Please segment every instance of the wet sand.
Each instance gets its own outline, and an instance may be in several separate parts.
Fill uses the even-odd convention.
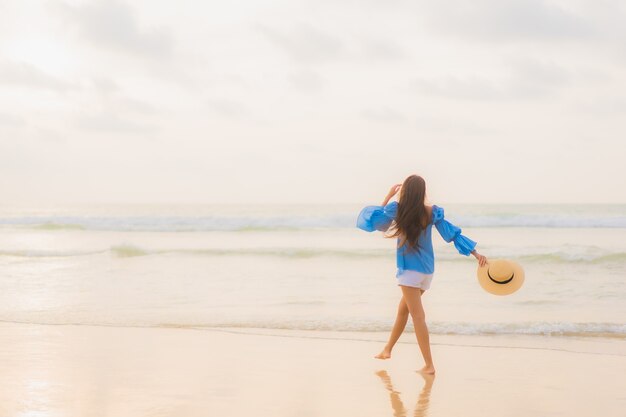
[[[412,334],[405,333],[389,361],[373,359],[382,346],[386,333],[304,332],[245,329],[185,329],[47,325],[4,323],[0,326],[0,417],[103,416],[269,416],[273,417],[312,416],[520,416],[623,416],[626,408],[626,341],[615,339],[587,339],[548,337],[430,336],[437,370],[436,377],[423,377],[415,371],[423,365]]]

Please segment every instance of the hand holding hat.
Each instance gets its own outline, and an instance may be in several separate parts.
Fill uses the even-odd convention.
[[[522,285],[524,281],[524,271],[520,264],[513,261],[505,259],[498,259],[496,260],[491,260],[486,264],[478,268],[477,273],[478,281],[482,288],[491,293],[497,295],[508,295],[518,290]]]

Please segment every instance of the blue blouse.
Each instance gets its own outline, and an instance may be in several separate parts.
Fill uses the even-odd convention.
[[[397,276],[405,270],[412,270],[431,275],[434,271],[434,255],[431,231],[434,224],[439,233],[446,242],[453,242],[456,248],[460,254],[467,256],[473,251],[477,243],[461,234],[461,229],[444,219],[444,208],[432,205],[432,220],[419,236],[418,240],[419,250],[415,251],[405,251],[407,243],[397,248],[396,255],[398,272]],[[397,214],[398,203],[394,201],[384,206],[367,206],[362,209],[357,219],[357,227],[367,232],[380,231],[387,231]],[[401,240],[398,238],[398,245]]]

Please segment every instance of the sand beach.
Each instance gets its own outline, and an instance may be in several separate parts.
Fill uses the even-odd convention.
[[[0,415],[5,416],[234,416],[427,416],[431,417],[461,415],[469,417],[490,415],[509,416],[622,416],[626,405],[626,357],[621,340],[565,340],[553,338],[539,340],[535,337],[433,336],[432,341],[437,370],[435,377],[423,377],[415,371],[420,361],[417,347],[410,334],[404,335],[390,360],[382,361],[372,358],[383,340],[381,335],[308,331],[270,331],[262,329],[180,329],[62,325],[4,324],[0,325],[0,358],[3,368],[0,378]]]

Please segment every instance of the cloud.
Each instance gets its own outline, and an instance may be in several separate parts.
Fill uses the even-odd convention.
[[[571,76],[565,69],[551,63],[531,60],[518,60],[510,64],[511,70],[509,76],[494,78],[477,75],[471,75],[462,77],[451,75],[435,78],[417,78],[411,84],[418,91],[424,94],[429,95],[460,99],[477,100],[500,100],[531,99],[544,97],[554,93],[560,88],[569,84]]]
[[[171,54],[173,46],[173,39],[170,33],[164,28],[141,29],[133,9],[121,2],[114,0],[99,0],[94,2],[75,6],[62,2],[56,3],[53,7],[72,24],[78,29],[81,35],[94,44],[115,50],[147,57],[160,58]]]
[[[398,60],[403,59],[407,56],[404,50],[398,43],[385,39],[379,39],[369,38],[362,40],[362,48],[364,57],[370,60]]]
[[[107,78],[94,78],[92,82],[92,105],[87,112],[91,114],[79,116],[76,120],[76,126],[84,130],[99,132],[122,133],[145,133],[155,131],[154,120],[154,115],[158,114],[158,109],[151,104],[125,95],[123,89],[114,81]]]
[[[125,96],[123,90],[116,81],[105,77],[92,78],[91,83],[93,88],[99,97],[100,105],[105,108],[115,111],[129,113],[150,114],[154,114],[158,112],[157,108],[150,103]]]
[[[444,2],[426,2],[422,4],[426,23],[431,30],[467,37],[496,42],[504,41],[532,39],[555,40],[571,40],[594,36],[596,31],[585,18],[557,5],[544,0],[455,0]]]
[[[534,97],[547,95],[562,87],[569,85],[572,80],[572,75],[570,71],[560,66],[548,61],[541,61],[529,59],[518,59],[510,63],[513,68],[512,82],[517,84],[509,87],[516,92],[518,96]]]
[[[422,132],[444,134],[448,142],[454,142],[461,143],[464,137],[470,135],[477,135],[484,136],[500,132],[491,125],[485,126],[450,115],[446,118],[426,116],[419,116],[416,120],[416,126],[418,130]],[[451,137],[448,135],[455,135]]]
[[[292,86],[296,89],[303,92],[315,92],[319,91],[323,89],[325,85],[325,81],[317,72],[308,70],[304,70],[300,71],[294,72],[289,75],[289,80]]]
[[[498,98],[502,98],[506,95],[504,90],[495,84],[492,80],[476,76],[462,77],[452,76],[448,76],[433,78],[417,78],[411,83],[414,88],[421,93],[428,95],[439,96],[453,98],[471,99],[486,100]]]
[[[390,123],[404,122],[406,119],[404,115],[396,110],[395,110],[385,106],[378,108],[371,108],[365,109],[360,113],[362,117],[368,120],[377,122]]]
[[[361,37],[355,37],[351,39],[343,39],[318,29],[309,24],[301,24],[288,31],[270,28],[264,25],[257,25],[257,30],[262,34],[273,44],[284,51],[294,61],[301,64],[313,64],[342,61],[352,61],[357,64],[362,61],[371,62],[395,61],[406,57],[406,53],[399,43],[385,38]]]
[[[210,99],[207,104],[210,109],[215,113],[219,115],[224,116],[228,118],[240,118],[244,116],[247,112],[247,110],[243,103],[228,99]]]
[[[0,113],[0,127],[20,127],[25,125],[26,124],[23,118],[9,114],[5,113]]]
[[[305,63],[316,63],[332,61],[345,56],[347,52],[344,43],[338,38],[321,31],[308,24],[302,24],[286,34],[263,25],[257,25],[257,30],[267,38],[271,42],[287,53],[289,57],[295,61]]]
[[[48,74],[31,64],[23,62],[4,61],[0,63],[0,84],[16,85],[42,89],[55,90],[53,91],[64,92],[70,90],[77,89],[78,86]]]
[[[146,125],[122,118],[114,114],[108,113],[102,113],[97,115],[80,117],[76,120],[76,124],[80,129],[101,133],[148,133],[155,130],[153,126]]]
[[[115,80],[109,78],[103,77],[96,77],[92,79],[92,83],[96,90],[104,94],[108,94],[117,92],[121,89],[118,84]]]

